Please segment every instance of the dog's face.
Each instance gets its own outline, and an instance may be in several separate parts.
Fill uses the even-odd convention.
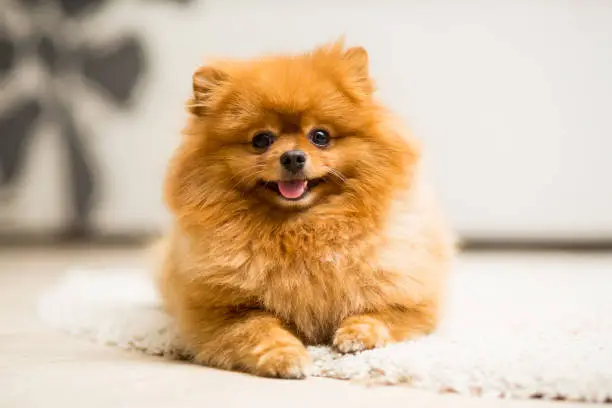
[[[378,134],[381,111],[372,100],[372,85],[368,75],[367,54],[361,47],[343,50],[341,46],[336,45],[295,57],[278,57],[249,61],[222,63],[201,68],[194,75],[194,98],[189,102],[194,119],[189,130],[190,153],[180,160],[194,162],[186,167],[201,166],[207,169],[200,181],[189,180],[191,191],[197,185],[220,192],[238,192],[242,199],[284,210],[302,211],[357,187],[362,182],[390,182],[402,172],[401,144],[397,139]],[[194,171],[179,173],[193,178]]]
[[[226,163],[229,172],[227,176],[233,180],[235,188],[242,190],[245,195],[252,195],[254,199],[262,200],[272,205],[287,209],[301,209],[310,207],[327,195],[340,193],[346,176],[342,172],[351,156],[348,146],[343,144],[333,126],[318,118],[302,115],[291,120],[284,115],[272,113],[269,118],[249,132],[247,139],[232,146],[225,146],[216,152],[227,155]]]

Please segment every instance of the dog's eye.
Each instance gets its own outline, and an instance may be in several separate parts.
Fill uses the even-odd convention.
[[[255,135],[252,140],[252,146],[256,149],[260,150],[264,150],[268,148],[274,141],[274,135],[272,132],[264,131],[265,132],[260,132]]]
[[[328,132],[322,129],[315,129],[310,132],[309,137],[312,143],[318,147],[326,147],[330,142],[330,136]]]

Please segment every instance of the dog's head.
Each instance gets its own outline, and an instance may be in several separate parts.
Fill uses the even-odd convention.
[[[220,199],[238,199],[251,204],[286,211],[305,211],[322,203],[329,203],[335,197],[349,194],[354,201],[366,195],[375,200],[388,194],[406,174],[407,166],[416,159],[416,150],[389,127],[386,112],[372,99],[373,85],[368,72],[368,55],[361,47],[345,49],[340,42],[299,56],[271,57],[246,61],[225,61],[200,68],[193,76],[193,96],[188,106],[193,116],[183,147],[179,152],[169,179],[170,202],[175,206],[209,200],[213,197]]]

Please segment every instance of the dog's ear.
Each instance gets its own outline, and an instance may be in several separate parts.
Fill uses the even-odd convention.
[[[369,74],[369,60],[367,51],[362,47],[351,47],[345,51],[342,57],[345,62],[346,60],[348,71],[348,77],[352,85],[357,91],[365,96],[371,95],[375,89]]]
[[[321,65],[330,71],[342,77],[342,81],[353,96],[360,100],[367,99],[374,92],[375,86],[369,74],[369,59],[368,54],[365,48],[358,46],[347,48],[345,46],[344,36],[334,42],[326,44],[315,49],[312,55],[315,60],[320,61]]]
[[[368,78],[369,76],[369,60],[367,51],[362,47],[351,47],[344,52],[343,59],[347,61],[351,66],[355,74],[363,77]]]
[[[222,70],[218,68],[210,66],[203,66],[196,71],[193,75],[193,95],[188,104],[189,109],[195,116],[204,116],[211,110],[215,103],[219,98],[220,91],[228,81],[228,75]]]

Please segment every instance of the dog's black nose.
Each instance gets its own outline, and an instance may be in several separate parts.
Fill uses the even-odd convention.
[[[307,157],[304,151],[298,150],[292,150],[284,153],[280,158],[280,162],[283,167],[288,171],[292,173],[296,173],[303,169],[305,165]]]

